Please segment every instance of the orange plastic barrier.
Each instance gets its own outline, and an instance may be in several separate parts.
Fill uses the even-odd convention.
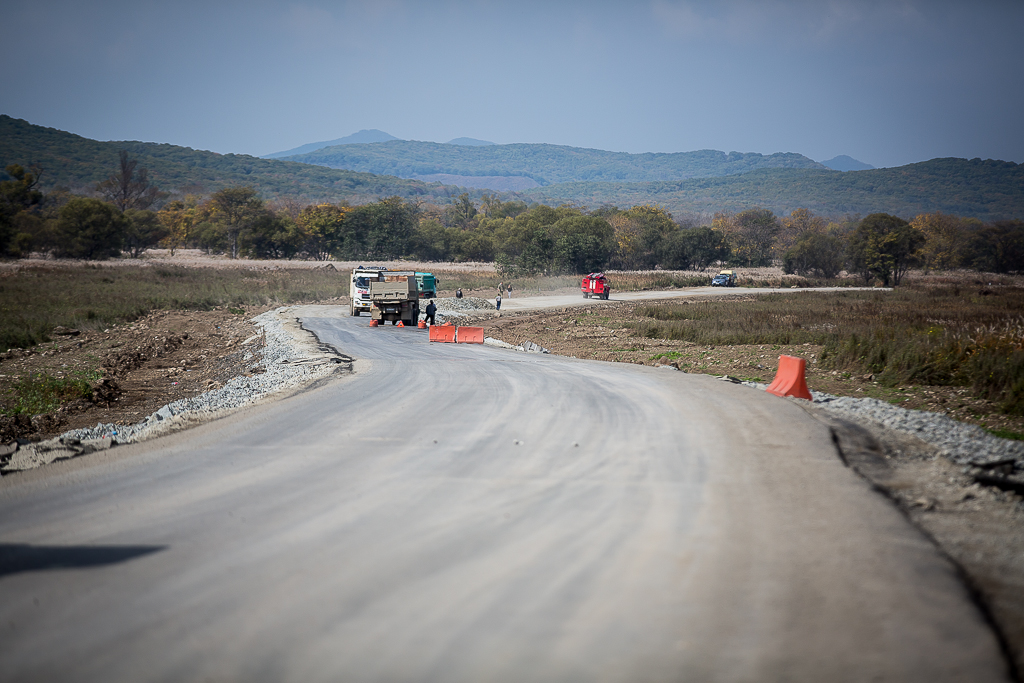
[[[370,321],[370,327],[377,327],[379,326],[379,322],[375,319]]]
[[[484,328],[480,327],[458,327],[457,340],[458,343],[470,343],[483,344],[484,340]]]
[[[426,324],[424,320],[420,320],[417,325],[418,329],[424,329],[426,328]]]
[[[457,328],[453,326],[435,325],[429,326],[429,338],[429,342],[456,343],[456,332]]]
[[[784,355],[780,355],[779,360],[779,366],[775,379],[765,391],[778,396],[791,396],[808,400],[813,400],[805,380],[806,361],[802,358]]]

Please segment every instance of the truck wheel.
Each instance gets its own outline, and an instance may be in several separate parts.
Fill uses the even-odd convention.
[[[360,316],[361,311],[357,309],[353,309],[351,312],[351,315],[356,317]]]
[[[609,293],[608,291],[604,292],[602,299],[607,300],[609,299]]]
[[[589,298],[589,293],[584,292],[582,297],[586,299]]]

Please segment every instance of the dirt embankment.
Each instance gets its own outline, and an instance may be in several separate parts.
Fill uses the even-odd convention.
[[[254,308],[246,311],[222,309],[207,311],[156,311],[131,323],[96,332],[69,330],[58,330],[53,342],[26,349],[0,353],[0,401],[13,402],[15,386],[25,379],[42,374],[58,379],[100,373],[91,383],[92,396],[74,400],[53,411],[32,415],[0,416],[0,443],[18,439],[35,441],[50,438],[68,430],[95,425],[100,422],[127,425],[140,421],[167,403],[200,394],[238,375],[245,354],[259,354],[260,340],[250,319],[268,309]]]

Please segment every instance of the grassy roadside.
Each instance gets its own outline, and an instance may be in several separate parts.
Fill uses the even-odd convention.
[[[331,299],[348,294],[347,280],[341,272],[317,269],[259,270],[192,268],[171,266],[106,268],[84,265],[68,267],[28,268],[0,275],[0,351],[31,346],[48,341],[54,328],[61,326],[86,330],[99,330],[118,323],[132,321],[154,310],[209,310],[214,308],[287,304]]]
[[[734,302],[708,301],[650,305],[637,308],[637,319],[630,325],[638,336],[653,339],[679,340],[707,346],[764,344],[779,345],[809,344],[823,347],[818,360],[823,368],[870,375],[885,387],[921,384],[936,386],[968,387],[974,395],[998,403],[1007,414],[1024,415],[1024,316],[1024,288],[964,289],[958,286],[918,286],[903,287],[893,292],[852,292],[760,295],[738,306]]]

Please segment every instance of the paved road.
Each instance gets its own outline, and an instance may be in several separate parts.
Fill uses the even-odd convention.
[[[744,296],[775,293],[794,293],[816,291],[822,292],[847,291],[890,291],[882,288],[840,287],[804,288],[754,288],[694,287],[668,290],[648,291],[616,292],[613,288],[609,301],[629,302],[683,298],[698,296],[718,296],[739,295]],[[575,292],[571,294],[503,298],[502,311],[527,311],[570,306],[593,305],[605,303],[602,299],[591,298],[586,300],[581,293]]]
[[[793,402],[709,378],[665,370],[533,355],[479,346],[428,344],[422,330],[368,327],[368,319],[326,316],[305,321],[323,339],[359,359],[353,377],[194,430],[0,482],[0,611],[0,681],[752,681],[1005,681],[997,644],[948,564],[899,514],[837,459],[828,431]]]

